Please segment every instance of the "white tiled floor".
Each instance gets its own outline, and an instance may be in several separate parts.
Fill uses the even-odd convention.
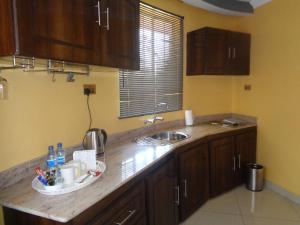
[[[274,192],[268,189],[257,193],[248,191],[245,187],[241,186],[230,192],[209,201],[181,225],[300,225],[300,205],[295,204]]]

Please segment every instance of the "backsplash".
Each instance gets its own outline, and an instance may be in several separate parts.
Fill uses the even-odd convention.
[[[4,171],[0,173],[0,190],[8,187],[18,182],[27,177],[32,177],[35,175],[34,168],[38,166],[45,166],[45,161],[46,155],[29,161]],[[156,132],[160,130],[166,130],[184,126],[184,120],[182,119],[180,120],[174,120],[156,124],[152,126],[144,127],[110,135],[108,137],[107,146],[109,146],[122,142],[130,140],[134,141],[134,138],[142,136]],[[213,120],[220,120],[231,117],[236,118],[249,123],[256,123],[256,119],[257,118],[238,114],[227,113],[225,114],[221,114],[200,116],[194,117],[195,125],[207,122]],[[65,148],[66,154],[66,160],[68,161],[72,159],[73,152],[82,149],[82,145],[80,143],[76,146]]]

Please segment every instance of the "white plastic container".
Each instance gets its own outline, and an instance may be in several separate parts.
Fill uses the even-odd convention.
[[[185,113],[185,125],[188,126],[193,126],[194,124],[193,114],[192,110],[186,110]]]

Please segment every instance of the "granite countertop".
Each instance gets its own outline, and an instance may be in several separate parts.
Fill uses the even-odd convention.
[[[32,177],[27,178],[5,189],[0,191],[0,204],[6,207],[11,208],[42,217],[65,223],[71,220],[94,204],[98,202],[127,182],[154,164],[169,153],[173,151],[177,148],[191,142],[205,137],[210,135],[256,126],[256,124],[249,124],[235,128],[209,125],[205,124],[191,127],[180,127],[174,130],[184,132],[192,136],[190,138],[172,145],[164,146],[141,146],[129,140],[126,142],[120,142],[106,148],[105,160],[107,165],[107,171],[93,184],[81,190],[68,194],[57,196],[46,196],[38,193],[31,188]]]

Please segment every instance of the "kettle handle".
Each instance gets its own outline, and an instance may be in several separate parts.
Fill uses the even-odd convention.
[[[105,145],[107,141],[107,136],[108,138],[107,132],[103,129],[100,130],[103,135],[103,144]]]
[[[85,144],[87,136],[87,133],[86,133],[82,141],[83,150],[84,148],[85,150],[87,146]]]

